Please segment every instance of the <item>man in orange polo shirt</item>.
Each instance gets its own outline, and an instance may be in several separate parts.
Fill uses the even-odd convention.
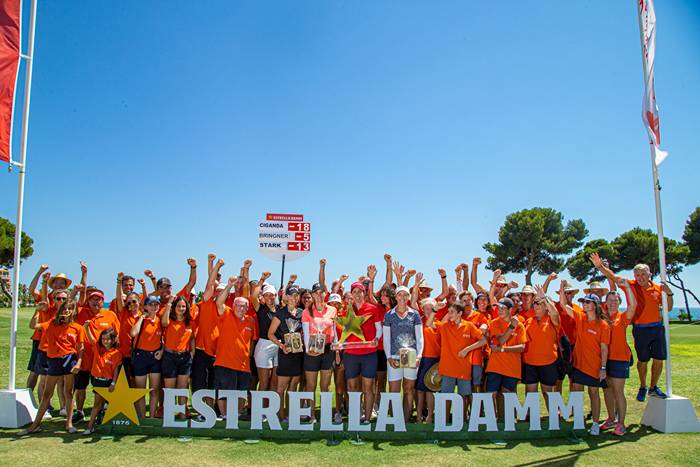
[[[225,305],[226,300],[237,280],[237,277],[230,277],[226,286],[216,299],[216,305],[219,317],[218,327],[219,334],[214,365],[214,386],[216,390],[239,390],[248,391],[250,387],[250,366],[251,342],[257,338],[256,333],[255,319],[247,313],[248,307],[248,299],[241,297],[235,298],[233,310]],[[223,418],[227,414],[226,401],[219,398],[217,402]]]
[[[667,284],[654,284],[651,280],[651,274],[649,266],[645,264],[638,264],[633,268],[634,280],[628,280],[637,302],[636,312],[632,319],[634,344],[637,356],[637,366],[640,382],[640,386],[637,396],[638,401],[643,402],[647,394],[666,399],[666,394],[659,389],[658,384],[663,368],[663,361],[667,359],[667,345],[664,328],[660,311],[662,303],[662,294],[666,294],[667,298],[668,309],[671,310],[673,306],[673,293]],[[595,267],[614,283],[619,279],[600,257],[596,252],[589,257]],[[647,372],[649,360],[652,360],[650,384],[647,388]]]

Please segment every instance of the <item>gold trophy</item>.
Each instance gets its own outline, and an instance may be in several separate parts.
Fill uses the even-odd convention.
[[[360,316],[356,315],[352,304],[348,304],[346,316],[334,318],[335,322],[341,327],[341,335],[337,343],[332,344],[332,350],[343,350],[353,348],[371,348],[377,346],[371,341],[366,341],[361,327],[372,315],[364,315]],[[351,335],[361,340],[353,342],[346,341]]]
[[[300,322],[292,318],[288,318],[284,321],[286,321],[287,327],[289,331],[288,333],[284,334],[284,342],[286,347],[289,348],[291,353],[299,353],[303,352],[303,343],[301,333],[296,332]]]

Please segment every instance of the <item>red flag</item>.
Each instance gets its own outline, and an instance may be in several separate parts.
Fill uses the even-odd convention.
[[[20,32],[21,10],[21,0],[0,0],[0,160],[9,162],[11,153],[12,118],[14,103],[14,98],[20,54]]]
[[[656,164],[657,166],[667,157],[668,153],[660,149],[660,135],[659,116],[654,87],[654,68],[656,45],[656,19],[653,0],[638,0],[638,9],[641,31],[641,38],[643,54],[643,61],[645,77],[645,92],[643,103],[642,117],[650,140],[653,145],[656,152]]]

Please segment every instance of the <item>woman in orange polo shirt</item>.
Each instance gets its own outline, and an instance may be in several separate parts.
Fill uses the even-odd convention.
[[[155,418],[158,403],[161,374],[162,342],[162,333],[161,322],[157,315],[160,304],[159,296],[150,295],[145,299],[144,312],[132,328],[130,334],[133,340],[133,351],[132,363],[134,371],[135,387],[140,388],[146,388],[147,381],[150,389],[149,405],[150,409],[149,414],[150,418]],[[145,417],[145,397],[137,401],[137,413],[140,418]]]
[[[131,292],[126,295],[126,299],[122,302],[121,297],[117,297],[116,312],[120,321],[120,325],[118,339],[118,344],[122,357],[122,366],[126,376],[130,385],[134,387],[134,380],[133,365],[131,360],[132,350],[132,339],[130,333],[133,327],[139,319],[142,312],[141,308],[142,304],[141,297],[135,292]]]
[[[490,345],[490,355],[486,369],[486,392],[492,392],[499,414],[503,417],[502,400],[502,392],[516,392],[517,384],[522,375],[522,356],[527,340],[524,326],[517,317],[511,315],[513,304],[512,300],[504,298],[497,302],[498,312],[498,317],[489,322],[487,335]]]
[[[183,296],[175,297],[171,296],[161,317],[161,326],[164,331],[164,346],[161,367],[161,372],[164,388],[188,389],[193,355],[195,350],[195,332],[194,325],[191,320],[190,305],[189,300]],[[181,398],[180,403],[185,403],[187,398]],[[186,412],[185,416],[190,415]]]
[[[600,434],[600,401],[599,388],[606,388],[608,349],[610,342],[610,326],[601,306],[600,299],[597,295],[588,294],[578,301],[583,304],[583,312],[578,312],[568,305],[564,305],[565,312],[575,320],[576,345],[573,353],[574,360],[571,391],[582,391],[584,386],[588,387],[593,422],[589,432],[594,436]],[[567,281],[562,281],[559,292],[561,304],[566,304],[565,290]]]
[[[434,419],[434,408],[435,402],[434,393],[425,384],[425,376],[430,368],[440,361],[440,354],[441,350],[439,333],[436,328],[427,325],[428,321],[434,320],[437,305],[434,299],[430,298],[421,300],[421,313],[424,322],[423,327],[423,337],[424,341],[423,356],[420,361],[416,383],[417,397],[417,421],[432,424]]]
[[[82,356],[85,343],[85,333],[83,327],[74,322],[77,315],[77,304],[75,300],[69,299],[59,304],[55,317],[49,324],[43,332],[47,342],[48,371],[41,403],[34,421],[28,428],[17,433],[18,437],[40,432],[40,424],[46,412],[58,380],[64,378],[64,395],[68,414],[72,414],[73,408],[73,389],[74,377],[80,370]],[[70,433],[76,433],[71,416],[66,416],[66,430]],[[41,329],[42,324],[37,324],[35,329]]]
[[[475,301],[475,307],[466,318],[468,321],[472,322],[475,326],[483,331],[483,326],[488,327],[488,323],[490,319],[489,298],[486,293],[481,292],[477,294]],[[485,364],[488,354],[486,345],[480,350],[471,353],[472,375],[472,388],[473,392],[481,392],[483,388],[483,376]]]
[[[91,382],[93,387],[108,388],[113,389],[122,361],[122,355],[117,346],[118,340],[118,334],[113,328],[109,328],[101,332],[96,340],[92,335],[87,322],[85,326],[86,335],[89,345],[93,346],[93,360],[91,370]],[[93,433],[97,417],[99,413],[103,408],[106,400],[98,393],[94,392],[94,401],[89,422],[82,435],[89,435]]]
[[[524,324],[527,337],[527,342],[523,356],[523,382],[526,386],[526,392],[537,392],[539,383],[545,399],[549,392],[553,391],[558,377],[558,350],[560,326],[560,316],[554,304],[545,296],[543,287],[535,286],[536,295],[533,303],[534,307],[534,316],[527,319]]]
[[[629,377],[629,373],[631,357],[631,351],[627,343],[626,336],[627,327],[631,322],[637,307],[636,299],[629,282],[623,279],[616,282],[620,289],[625,291],[627,302],[627,307],[624,313],[618,310],[621,303],[621,297],[617,291],[611,291],[606,295],[607,313],[611,323],[611,340],[609,348],[607,366],[607,381],[608,387],[604,389],[604,398],[608,416],[605,422],[599,427],[603,430],[610,428],[614,428],[613,434],[620,436],[626,434],[625,421],[627,403],[624,390],[626,381]]]

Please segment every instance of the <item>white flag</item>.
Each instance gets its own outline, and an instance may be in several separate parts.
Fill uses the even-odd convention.
[[[660,149],[660,134],[659,117],[654,88],[654,72],[655,50],[656,22],[653,0],[638,0],[638,11],[641,28],[641,38],[642,44],[645,79],[645,93],[643,101],[642,117],[651,143],[655,146],[657,166],[667,157],[668,153]]]

